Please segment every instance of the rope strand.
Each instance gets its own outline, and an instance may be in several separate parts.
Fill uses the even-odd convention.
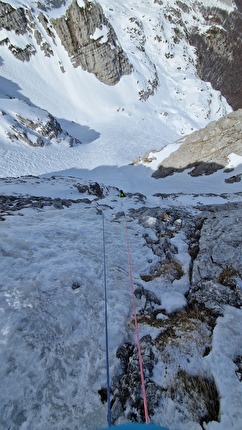
[[[139,335],[135,297],[133,284],[133,280],[130,248],[128,230],[128,226],[126,216],[125,217],[126,237],[126,241],[128,253],[128,259],[129,273],[130,283],[132,294],[132,302],[134,322],[135,326],[136,342],[137,346],[139,363],[141,383],[144,406],[145,421],[147,425],[149,422],[149,418],[144,376],[143,365]],[[106,258],[105,235],[105,219],[102,211],[103,249],[103,270],[104,288],[105,310],[105,332],[106,354],[106,368],[107,390],[107,415],[108,427],[111,427],[112,423],[111,416],[110,385],[109,360],[109,352],[108,329],[108,311],[107,288],[107,281]]]
[[[129,240],[128,231],[128,226],[126,217],[125,216],[126,228],[126,238],[128,253],[128,261],[130,277],[130,284],[132,292],[132,303],[134,320],[135,326],[136,340],[138,352],[139,365],[140,369],[141,384],[144,404],[145,421],[147,425],[149,422],[149,418],[146,393],[144,375],[143,369],[143,365],[139,335],[137,316],[136,306],[135,301],[135,297],[133,283],[131,257]]]
[[[106,259],[105,237],[105,228],[104,215],[102,211],[103,229],[103,263],[104,283],[104,287],[105,309],[105,335],[106,357],[106,368],[107,390],[107,415],[108,427],[111,427],[112,423],[111,416],[111,412],[110,391],[110,383],[109,362],[109,352],[108,331],[108,316],[107,295],[107,290]]]

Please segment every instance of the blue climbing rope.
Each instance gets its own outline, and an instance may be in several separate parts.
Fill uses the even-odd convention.
[[[103,271],[104,287],[105,309],[105,334],[106,356],[106,363],[107,395],[107,417],[108,427],[111,427],[112,423],[111,418],[111,412],[110,391],[110,383],[109,362],[109,352],[108,331],[108,316],[107,295],[107,280],[106,261],[106,257],[105,236],[105,221],[103,212],[102,211],[103,239]]]

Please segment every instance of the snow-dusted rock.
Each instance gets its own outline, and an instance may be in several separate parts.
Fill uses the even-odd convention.
[[[105,212],[105,223],[108,266],[108,289],[112,419],[114,423],[124,420],[145,421],[137,350],[131,305],[125,242],[125,217],[128,222],[128,230],[132,252],[136,305],[146,390],[150,418],[172,429],[182,430],[189,428],[197,430],[206,423],[209,429],[219,428],[221,419],[235,424],[226,428],[237,429],[236,424],[240,425],[241,343],[241,278],[240,235],[242,220],[240,203],[185,208],[173,206],[153,206],[143,198],[131,194],[121,204],[115,187],[107,188],[96,182],[87,183],[75,178],[47,178],[30,177],[15,179],[2,179],[1,184],[5,189],[22,190],[18,195],[2,194],[0,202],[1,238],[1,320],[2,328],[1,368],[3,425],[21,427],[35,424],[40,414],[45,411],[41,424],[78,426],[81,416],[86,430],[96,428],[105,422],[105,352],[103,306],[103,237],[101,211]],[[41,197],[41,192],[50,188],[53,197]],[[230,399],[231,413],[228,413],[226,399]],[[31,196],[31,186],[39,196]],[[181,269],[174,277],[174,267]],[[215,361],[219,355],[219,372]],[[236,403],[232,406],[232,397],[236,397]],[[75,406],[81,400],[83,407]],[[62,188],[68,185],[69,193]]]
[[[177,172],[181,172],[187,169],[192,170],[188,173],[192,176],[207,175],[211,174],[220,169],[225,168],[229,161],[229,156],[233,153],[242,156],[242,108],[237,111],[231,113],[217,121],[209,123],[206,127],[195,132],[186,137],[181,146],[167,158],[163,160],[157,171],[152,176],[156,178],[162,178]]]
[[[242,219],[241,212],[242,208],[241,204],[231,204],[222,206],[214,206],[205,211],[204,216],[204,222],[200,234],[199,247],[199,251],[193,265],[192,278],[192,288],[189,294],[198,301],[213,307],[223,306],[227,304],[237,307],[242,306],[242,293],[240,288],[240,284],[242,277],[242,265],[241,252],[242,242],[240,233],[242,225]]]
[[[107,20],[99,3],[85,1],[85,7],[80,7],[77,1],[74,0],[67,10],[65,15],[59,18],[51,20],[61,41],[68,53],[74,66],[80,66],[85,70],[93,74],[100,80],[108,85],[112,85],[117,83],[123,75],[130,74],[133,69],[122,49],[113,28]],[[99,30],[99,37],[95,36],[96,30]]]

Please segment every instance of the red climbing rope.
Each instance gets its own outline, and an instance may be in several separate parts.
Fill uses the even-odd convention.
[[[135,326],[136,340],[138,352],[138,355],[140,371],[141,382],[142,390],[144,405],[145,421],[147,425],[149,422],[148,408],[147,403],[147,399],[145,385],[143,367],[143,365],[139,335],[136,306],[135,301],[135,297],[133,283],[131,257],[129,239],[128,230],[128,226],[126,217],[125,216],[126,228],[126,238],[128,253],[128,261],[130,277],[130,284],[132,292],[132,302],[134,321]]]

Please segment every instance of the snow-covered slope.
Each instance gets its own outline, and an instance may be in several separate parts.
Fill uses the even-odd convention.
[[[225,182],[232,174],[219,171],[212,175],[192,178],[185,172],[158,181],[150,176],[158,164],[182,143],[173,142],[219,118],[232,110],[224,98],[210,84],[199,79],[196,69],[196,52],[188,42],[187,31],[194,26],[206,33],[210,25],[202,12],[201,5],[219,7],[228,14],[236,8],[233,1],[194,1],[142,0],[106,0],[94,1],[78,0],[70,11],[73,1],[51,0],[40,2],[11,0],[0,4],[0,181],[1,192],[0,221],[0,363],[0,429],[25,430],[95,430],[106,426],[106,402],[102,403],[106,385],[104,307],[104,237],[107,270],[110,369],[112,397],[112,415],[115,422],[142,418],[131,302],[130,276],[128,261],[127,232],[131,253],[134,287],[138,289],[136,299],[151,419],[174,430],[240,430],[242,426],[241,383],[242,374],[241,327],[241,182]],[[74,58],[64,21],[79,25],[74,17],[85,18],[93,7],[102,24],[94,28],[94,18],[86,24],[97,52],[83,52],[89,60],[85,70],[77,63],[85,64],[83,58]],[[112,85],[101,81],[109,78],[109,63],[102,69],[107,58],[122,62],[113,68]],[[241,158],[233,154],[228,167],[235,167],[233,174],[241,177]],[[149,164],[130,165],[132,161],[146,154],[154,158]],[[127,191],[127,198],[117,198],[120,187]],[[170,144],[160,154],[154,151]],[[124,369],[127,357],[130,365]],[[60,39],[63,32],[68,39]]]
[[[211,85],[200,80],[196,71],[196,57],[194,49],[189,44],[186,37],[186,29],[195,25],[205,31],[208,27],[197,5],[187,0],[187,8],[178,6],[176,2],[142,1],[138,3],[133,0],[122,2],[113,2],[102,0],[98,3],[103,7],[103,14],[114,30],[117,39],[132,67],[132,73],[121,77],[120,81],[115,85],[109,86],[101,82],[93,74],[73,66],[72,61],[56,33],[52,19],[56,19],[65,14],[67,9],[71,5],[70,1],[58,8],[40,8],[38,3],[10,1],[7,4],[25,11],[29,9],[27,31],[20,31],[10,27],[3,22],[0,37],[2,42],[0,47],[1,63],[0,94],[0,109],[2,113],[0,120],[1,133],[0,144],[0,173],[1,177],[31,174],[39,174],[73,168],[93,169],[100,166],[114,166],[127,165],[134,159],[152,149],[158,149],[167,144],[173,142],[180,136],[191,132],[222,116],[232,110],[219,92],[212,89]],[[36,124],[48,112],[54,116],[63,129],[84,144],[70,149],[61,138],[59,144],[42,148],[32,148],[19,136],[14,136],[10,129],[14,126],[19,128],[19,119],[15,116],[23,114],[27,118],[35,117]],[[93,39],[101,37],[102,43],[106,41],[105,29],[102,25],[98,33],[94,33]],[[229,11],[233,10],[233,6],[228,2],[213,2]],[[78,1],[78,5],[83,11],[93,2]],[[31,142],[37,138],[27,126],[25,131]],[[22,61],[17,55],[28,55],[28,60]],[[45,109],[44,113],[37,109]]]
[[[112,397],[112,419],[116,422],[142,418],[142,403],[140,399],[140,383],[134,333],[128,249],[131,250],[133,288],[137,289],[136,300],[148,398],[150,419],[173,430],[240,430],[242,421],[241,389],[241,260],[240,256],[241,236],[241,194],[217,196],[210,193],[190,196],[165,194],[149,197],[136,193],[120,200],[117,189],[85,183],[76,178],[29,178],[1,179],[0,246],[0,310],[0,357],[1,361],[0,424],[1,429],[36,430],[70,429],[95,430],[106,427],[107,404],[101,401],[106,385],[104,297],[104,274],[106,269],[108,309],[109,357]],[[130,366],[124,367],[125,350]]]

